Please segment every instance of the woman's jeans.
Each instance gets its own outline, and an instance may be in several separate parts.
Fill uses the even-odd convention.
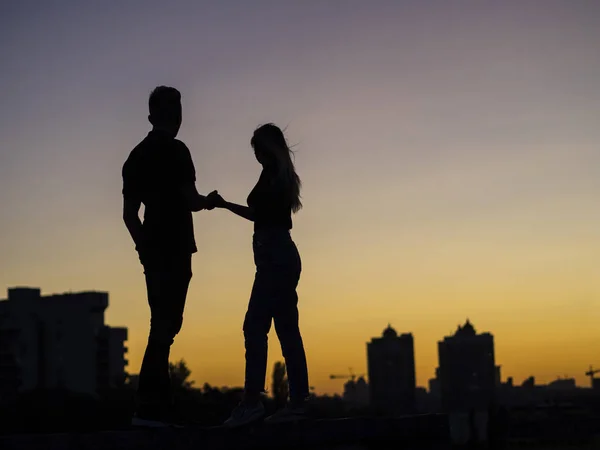
[[[246,358],[245,391],[247,395],[257,395],[264,391],[267,366],[267,337],[273,319],[277,335],[280,341],[286,365],[290,392],[290,399],[293,403],[305,400],[309,394],[307,362],[299,328],[298,297],[296,290],[301,272],[301,260],[296,246],[292,240],[289,231],[282,229],[257,230],[253,237],[253,249],[256,268],[255,279],[243,328],[245,340]]]

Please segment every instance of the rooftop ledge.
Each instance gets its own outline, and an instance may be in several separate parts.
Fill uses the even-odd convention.
[[[306,421],[295,424],[261,425],[246,429],[228,430],[221,427],[208,428],[191,426],[183,429],[138,429],[84,433],[45,434],[0,436],[0,448],[4,450],[22,449],[35,450],[94,450],[115,449],[122,450],[137,449],[160,450],[167,449],[172,450],[203,449],[210,450],[233,449],[239,450],[278,449],[352,450],[389,448],[402,449],[450,449],[450,440],[447,416],[439,414],[410,416],[394,418],[353,418]]]

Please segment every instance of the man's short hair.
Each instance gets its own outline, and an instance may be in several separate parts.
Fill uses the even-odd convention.
[[[181,113],[181,93],[176,88],[165,86],[157,86],[151,93],[149,99],[149,114],[155,119],[162,122],[169,122],[178,119]]]

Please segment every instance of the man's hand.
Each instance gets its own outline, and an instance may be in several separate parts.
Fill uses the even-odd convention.
[[[211,192],[206,196],[206,204],[205,209],[210,210],[214,209],[216,207],[215,202],[216,196],[218,196],[218,192],[219,191],[215,190]]]
[[[146,247],[142,245],[143,246],[137,246],[136,249],[138,254],[139,260],[143,267],[144,265],[145,267],[148,258],[147,257],[147,249]]]
[[[207,208],[205,209],[211,210],[215,208],[216,207],[222,207],[225,203],[225,201],[218,192],[219,191],[215,190],[208,194],[206,201],[207,199]]]

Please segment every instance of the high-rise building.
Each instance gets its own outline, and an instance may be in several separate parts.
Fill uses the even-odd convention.
[[[397,332],[389,325],[383,332],[382,337],[372,339],[367,346],[370,405],[377,410],[388,413],[413,413],[416,408],[416,382],[414,348],[414,342],[412,334],[408,333],[398,336]]]
[[[108,304],[108,292],[90,292],[68,293],[42,296],[39,288],[18,287],[8,289],[8,298],[0,301],[0,394],[39,388],[62,388],[75,392],[93,394],[104,388],[120,385],[125,381],[127,328],[108,327],[104,321],[104,314]]]
[[[442,407],[444,411],[479,410],[486,410],[494,400],[497,381],[499,371],[495,364],[493,336],[489,333],[478,334],[472,324],[467,320],[464,326],[459,326],[456,332],[453,336],[446,337],[438,343],[439,373]]]
[[[429,392],[431,394],[438,397],[440,396],[440,387],[439,370],[439,366],[435,371],[435,377],[428,380]]]

